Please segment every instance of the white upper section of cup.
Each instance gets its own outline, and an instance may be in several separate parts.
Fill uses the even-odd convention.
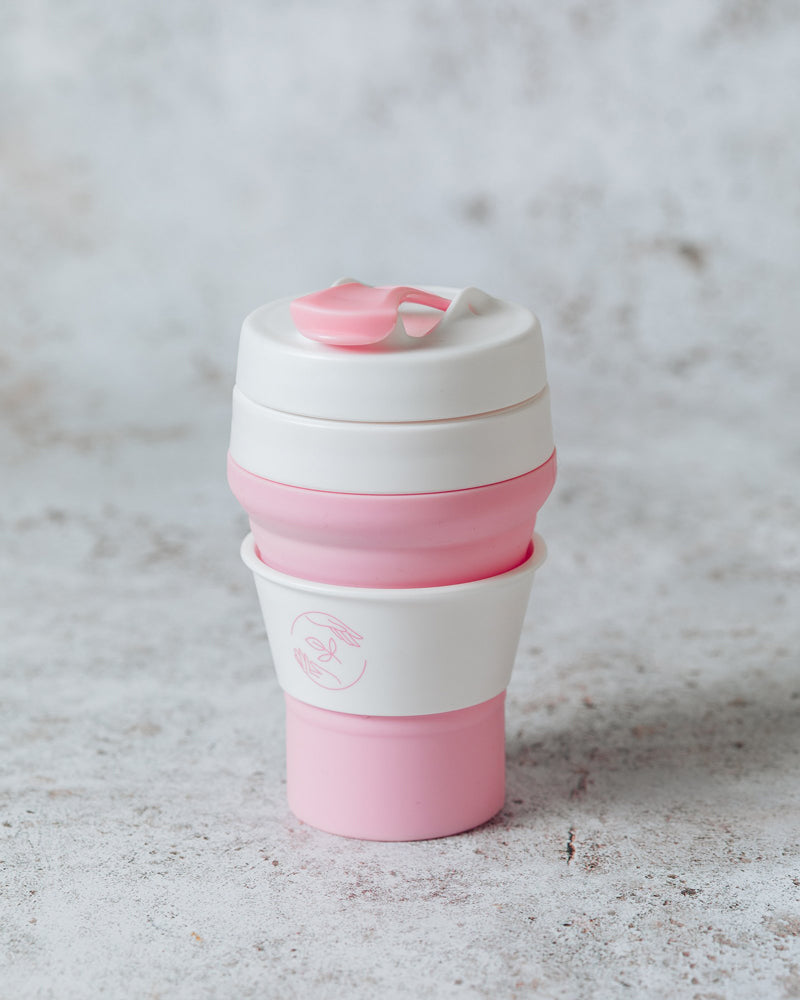
[[[387,339],[374,344],[347,348],[316,342],[300,334],[292,320],[289,297],[264,305],[247,317],[242,328],[236,383],[240,392],[255,403],[291,414],[343,421],[396,422],[450,419],[504,409],[537,395],[547,384],[540,323],[530,311],[518,305],[504,302],[473,288],[459,289],[424,286],[424,290],[452,300],[445,313],[420,305],[403,306],[397,326]],[[425,337],[408,336],[403,326],[403,315],[417,319],[427,316],[438,324]]]
[[[369,289],[370,296],[358,293],[358,283],[350,282],[345,296],[305,296],[306,320],[310,298],[312,334],[339,338],[338,343],[319,342],[300,332],[292,319],[291,298],[261,306],[245,320],[241,335],[230,444],[231,459],[256,476],[294,486],[337,492],[376,494],[414,494],[466,489],[514,478],[541,466],[554,449],[541,329],[535,316],[523,307],[497,300],[474,288]],[[352,313],[352,300],[378,301],[380,315]],[[439,308],[418,304],[397,304],[395,293],[438,301]],[[385,339],[356,346],[340,346],[365,333],[375,332]],[[335,308],[343,297],[348,311],[326,316],[326,303],[333,300]],[[382,328],[373,332],[368,323],[376,317]],[[387,291],[389,306],[380,297]],[[321,299],[322,313],[314,312]]]

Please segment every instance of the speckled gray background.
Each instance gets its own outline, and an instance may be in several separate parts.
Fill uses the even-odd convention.
[[[800,998],[800,674],[798,670],[800,285],[800,8],[791,0],[680,0],[674,3],[308,3],[9,0],[0,11],[0,296],[2,660],[0,722],[0,998],[371,998]],[[491,825],[457,838],[401,846],[344,841],[302,826],[286,810],[283,782],[282,709],[251,581],[237,558],[245,521],[223,482],[230,392],[241,316],[268,298],[318,288],[347,273],[374,282],[472,284],[534,306],[545,327],[561,479],[539,522],[551,559],[537,579],[509,699],[509,792],[505,810]]]

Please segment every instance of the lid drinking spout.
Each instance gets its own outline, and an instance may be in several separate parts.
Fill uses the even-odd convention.
[[[451,304],[451,300],[426,291],[405,286],[369,286],[356,281],[349,281],[293,300],[290,305],[291,316],[299,332],[309,339],[334,346],[351,347],[374,344],[387,338],[401,321],[400,305],[406,302],[422,305],[445,312]],[[424,336],[434,327],[427,325],[419,326],[402,327],[408,335],[414,337]]]

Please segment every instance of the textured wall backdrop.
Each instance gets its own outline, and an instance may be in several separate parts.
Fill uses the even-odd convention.
[[[5,4],[2,20],[2,282],[5,353],[25,343],[22,374],[59,393],[59,428],[81,432],[100,412],[126,410],[131,421],[184,412],[195,380],[229,382],[239,321],[244,312],[270,298],[323,285],[346,273],[368,280],[474,284],[529,303],[543,315],[553,365],[616,390],[645,371],[671,371],[683,397],[705,389],[709,366],[716,365],[713,391],[751,403],[753,377],[781,368],[800,308],[799,244],[797,7],[793,3],[716,0],[699,2],[555,4],[441,2],[416,4],[139,2],[115,6],[63,1]],[[29,399],[31,421],[40,434],[43,416]]]

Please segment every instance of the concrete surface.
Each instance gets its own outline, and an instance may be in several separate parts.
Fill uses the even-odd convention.
[[[5,130],[0,152],[2,333],[0,786],[0,998],[559,998],[787,998],[800,996],[799,363],[798,9],[792,3],[554,4],[277,5],[138,2],[122,8],[72,1],[6,6],[0,48]],[[558,487],[540,519],[551,557],[536,582],[508,703],[508,802],[495,821],[467,835],[428,843],[383,845],[340,840],[297,823],[285,808],[281,706],[252,584],[236,554],[246,524],[223,483],[229,400],[240,317],[261,300],[322,285],[347,272],[368,281],[473,283],[533,305],[545,328],[561,466]]]

